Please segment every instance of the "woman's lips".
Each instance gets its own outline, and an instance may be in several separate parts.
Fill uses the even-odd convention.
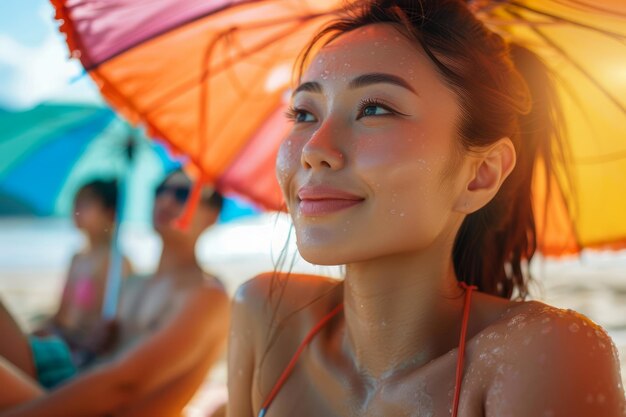
[[[352,207],[362,202],[364,199],[361,197],[342,190],[324,186],[305,186],[300,189],[298,193],[299,202],[298,206],[301,214],[307,216],[320,216],[333,213],[345,209]]]

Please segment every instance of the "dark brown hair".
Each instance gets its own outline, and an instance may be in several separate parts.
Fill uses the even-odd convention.
[[[98,201],[105,210],[109,210],[113,214],[115,214],[118,202],[118,188],[116,180],[107,180],[97,179],[82,185],[75,195],[75,201],[85,198],[86,199],[92,199]]]
[[[311,42],[300,57],[298,75],[302,74],[315,48],[328,43],[345,33],[370,24],[389,23],[396,25],[400,33],[421,46],[433,63],[444,81],[457,96],[461,112],[457,127],[460,144],[467,150],[485,147],[504,137],[510,137],[516,150],[517,164],[492,201],[482,208],[466,217],[456,237],[453,252],[454,267],[459,280],[478,286],[480,291],[510,299],[516,293],[518,299],[527,297],[530,278],[528,264],[537,248],[537,236],[531,198],[531,186],[535,164],[540,160],[549,178],[556,163],[565,166],[566,154],[562,139],[562,115],[548,68],[534,53],[518,45],[508,43],[499,35],[488,29],[469,9],[464,0],[377,0],[357,3],[346,9],[346,13],[325,27]]]

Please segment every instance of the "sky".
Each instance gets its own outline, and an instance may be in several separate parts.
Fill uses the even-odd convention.
[[[59,32],[57,23],[54,19],[54,11],[48,0],[1,0],[0,5],[0,108],[19,110],[31,108],[44,101],[53,102],[76,102],[99,103],[101,99],[97,89],[89,77],[85,75],[79,62],[69,58],[69,52],[66,46],[63,35]]]

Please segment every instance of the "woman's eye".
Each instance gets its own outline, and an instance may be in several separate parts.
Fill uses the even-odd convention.
[[[363,117],[367,117],[374,116],[374,117],[381,116],[393,115],[397,113],[388,106],[380,102],[367,99],[369,100],[363,100],[360,104],[358,113],[357,120]]]
[[[295,118],[296,122],[300,123],[305,122],[311,122],[315,121],[315,119],[311,113],[304,111],[301,110],[296,112],[296,116]]]
[[[381,106],[371,104],[373,105],[367,105],[367,106],[363,108],[362,113],[363,116],[374,116],[386,114],[390,114],[391,112]]]
[[[298,108],[290,107],[286,113],[286,117],[290,120],[296,123],[301,123],[316,122],[315,118],[312,113]]]

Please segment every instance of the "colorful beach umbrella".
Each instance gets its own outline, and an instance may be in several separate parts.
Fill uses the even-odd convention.
[[[165,147],[147,139],[143,134],[118,117],[111,109],[100,106],[53,104],[43,104],[33,109],[25,111],[0,110],[0,192],[4,202],[0,209],[0,215],[21,214],[11,211],[9,207],[26,207],[21,213],[42,216],[69,216],[73,207],[74,195],[82,184],[95,179],[129,179],[128,188],[133,198],[129,199],[121,217],[127,221],[150,224],[153,190],[166,173],[181,164],[167,154]],[[134,154],[131,162],[128,155],[129,142],[133,146]]]
[[[131,121],[144,124],[152,135],[164,139],[176,151],[189,155],[191,163],[202,173],[201,180],[216,183],[221,189],[237,192],[268,208],[280,208],[281,199],[274,175],[274,160],[278,144],[287,129],[283,116],[295,58],[306,43],[345,1],[335,0],[119,0],[113,3],[94,0],[52,0],[73,57],[78,58],[112,105]],[[559,78],[559,91],[566,114],[575,194],[560,175],[549,180],[554,192],[548,204],[542,196],[548,184],[540,174],[536,176],[535,199],[541,251],[549,256],[576,252],[584,248],[626,248],[626,195],[621,184],[626,175],[626,4],[621,0],[483,0],[468,2],[478,16],[503,36],[529,47],[543,57]]]

